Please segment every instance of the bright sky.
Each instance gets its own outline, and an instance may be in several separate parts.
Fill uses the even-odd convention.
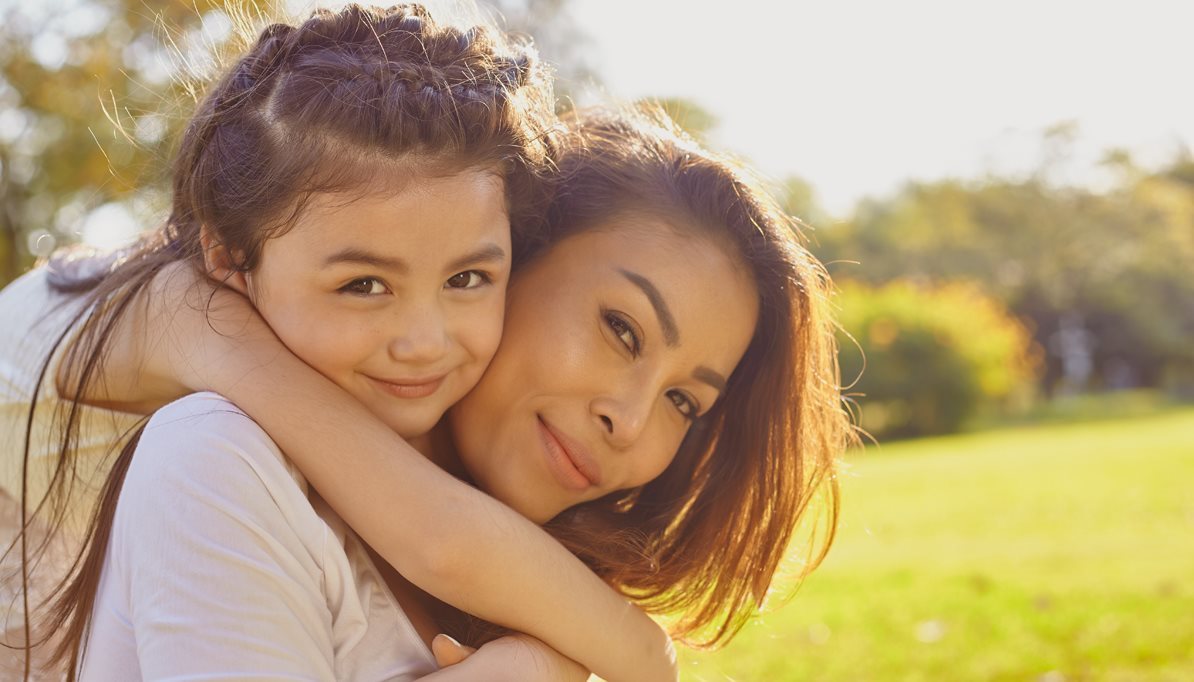
[[[1098,160],[1108,147],[1127,147],[1145,164],[1164,164],[1179,148],[1194,149],[1194,0],[606,0],[567,0],[566,5],[591,41],[588,52],[610,95],[628,99],[650,96],[690,98],[719,118],[712,144],[747,158],[765,175],[777,181],[795,173],[813,185],[823,207],[844,218],[861,196],[891,194],[906,180],[1021,172],[1034,167],[1041,156],[1041,131],[1058,123],[1075,122],[1079,135],[1072,162],[1060,169],[1064,180],[1098,183]],[[123,206],[113,206],[84,231],[89,241],[101,244],[125,238],[136,221]],[[342,5],[340,0],[286,0],[295,12],[316,5]],[[424,0],[430,5],[454,4],[454,0]]]
[[[621,97],[682,96],[695,100],[721,120],[713,142],[750,158],[762,172],[777,179],[794,172],[810,182],[829,211],[844,215],[861,195],[890,193],[907,179],[934,179],[949,175],[973,177],[987,170],[1015,172],[1032,166],[1040,156],[1039,132],[1056,123],[1075,120],[1079,133],[1075,167],[1088,169],[1108,146],[1127,147],[1151,164],[1166,161],[1180,145],[1194,146],[1194,3],[1183,0],[1001,0],[873,0],[571,0],[572,11],[593,40],[592,54],[610,93]],[[1095,180],[1079,170],[1073,177]]]

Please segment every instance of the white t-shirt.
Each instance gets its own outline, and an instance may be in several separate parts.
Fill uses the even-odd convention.
[[[161,409],[151,419],[139,443],[120,496],[82,668],[82,680],[182,679],[327,680],[412,680],[436,670],[434,659],[376,570],[363,544],[328,507],[308,498],[306,483],[265,432],[233,404],[212,392],[185,397]]]

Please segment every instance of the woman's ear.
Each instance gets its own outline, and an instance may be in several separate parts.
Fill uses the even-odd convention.
[[[209,227],[205,224],[200,227],[200,242],[203,253],[205,272],[209,278],[233,289],[244,295],[248,296],[248,288],[245,273],[236,266],[237,262],[227,247],[214,235]]]

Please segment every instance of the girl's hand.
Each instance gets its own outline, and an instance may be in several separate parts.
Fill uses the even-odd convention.
[[[458,682],[481,680],[497,682],[583,682],[589,679],[589,672],[575,662],[559,653],[539,640],[524,634],[509,635],[489,642],[477,650],[464,646],[442,633],[432,642],[432,649],[442,669],[420,679],[438,682]]]
[[[108,355],[100,367],[101,375],[89,385],[85,395],[74,396],[77,377],[69,375],[66,362],[56,379],[63,397],[78,397],[82,402],[146,415],[187,394],[210,389],[227,395],[281,355],[289,354],[246,297],[233,288],[210,280],[189,263],[177,262],[165,266],[131,304],[108,340]]]
[[[147,317],[153,322],[142,327],[148,331],[140,351],[145,364],[140,373],[141,381],[151,375],[172,394],[165,402],[190,392],[212,390],[226,394],[286,350],[246,297],[235,289],[210,280],[185,263],[177,263],[166,267],[154,279],[148,299]]]

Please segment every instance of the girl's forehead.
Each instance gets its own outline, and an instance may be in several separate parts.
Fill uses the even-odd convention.
[[[410,183],[400,192],[317,193],[310,195],[297,211],[294,224],[290,230],[265,243],[266,254],[288,252],[292,257],[306,260],[326,258],[329,252],[349,251],[359,256],[370,254],[408,260],[429,259],[452,256],[456,250],[473,251],[480,242],[491,243],[509,254],[510,227],[501,184],[485,171],[470,170],[464,173]]]

